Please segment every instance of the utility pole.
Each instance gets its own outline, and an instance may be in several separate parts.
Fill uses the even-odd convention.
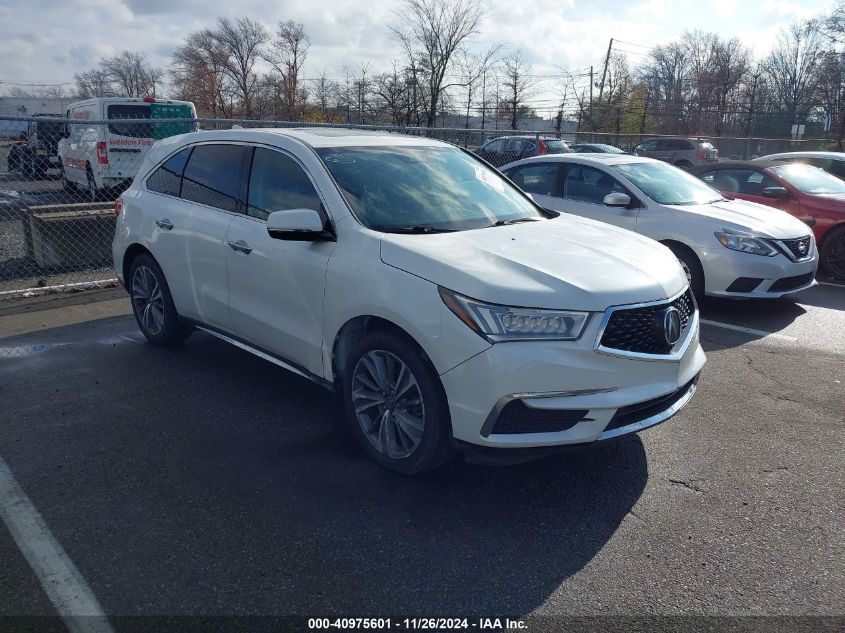
[[[482,98],[481,109],[482,113],[481,128],[483,130],[485,129],[486,113],[486,67],[483,72],[482,81]]]
[[[750,99],[747,126],[748,134],[746,148],[746,159],[751,159],[751,149],[753,129],[754,112],[758,74],[755,74],[753,80]]]
[[[644,106],[640,124],[640,136],[644,133],[645,129],[645,125],[650,97],[650,92],[647,91],[644,101]]]
[[[599,95],[598,97],[600,105],[601,105],[606,76],[609,64],[609,58],[611,53],[613,42],[613,38],[611,38],[609,44],[604,65],[602,76],[599,88]]]
[[[590,89],[589,106],[588,115],[589,119],[590,131],[593,131],[593,92],[594,78],[593,67],[591,64],[590,71]]]

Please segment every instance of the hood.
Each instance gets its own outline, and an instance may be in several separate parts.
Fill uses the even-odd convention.
[[[660,244],[629,231],[584,218],[562,215],[557,219],[451,233],[415,235],[383,234],[380,256],[385,263],[467,296],[486,302],[523,307],[601,311],[613,305],[660,300],[678,293],[687,285],[686,278],[673,254]]]
[[[817,194],[810,196],[806,196],[802,201],[802,205],[808,202],[812,205],[818,207],[822,207],[829,210],[840,211],[845,213],[845,194]]]
[[[764,236],[779,239],[787,239],[800,237],[811,234],[810,229],[802,222],[788,213],[779,209],[744,200],[736,199],[735,200],[696,205],[673,206],[672,208],[681,211],[709,217],[719,221],[714,223],[713,231],[725,228],[743,230]]]

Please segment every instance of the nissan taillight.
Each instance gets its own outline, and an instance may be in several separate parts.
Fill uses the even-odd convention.
[[[99,164],[108,164],[107,145],[105,142],[97,142],[96,147],[97,160]]]
[[[121,198],[118,198],[115,202],[114,213],[115,211],[115,217],[116,217],[120,216],[123,206],[123,202]]]
[[[543,139],[538,139],[539,143],[539,148],[538,155],[544,155],[548,153],[548,147],[544,141]]]

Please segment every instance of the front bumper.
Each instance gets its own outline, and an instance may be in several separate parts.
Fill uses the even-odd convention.
[[[715,296],[741,298],[776,298],[789,294],[802,291],[815,285],[815,276],[818,266],[818,252],[814,245],[812,258],[802,261],[796,262],[781,254],[769,257],[738,252],[717,245],[716,247],[698,252],[703,267],[705,279],[705,293],[709,296]],[[741,278],[759,280],[751,291],[733,291],[730,287]],[[798,285],[784,283],[784,279],[803,278]]]
[[[695,382],[706,360],[699,343],[697,328],[683,355],[675,360],[632,358],[597,352],[593,346],[599,325],[596,319],[578,342],[513,342],[496,344],[442,375],[441,379],[447,394],[452,419],[453,437],[457,442],[486,448],[511,448],[548,447],[588,443],[642,430],[668,419],[687,403],[695,391]],[[538,418],[570,415],[572,422],[568,429],[544,430],[542,419],[538,424],[539,432],[498,432],[502,425],[496,425],[507,404],[517,401],[527,411],[541,412]],[[614,417],[638,404],[673,395],[673,400],[659,403],[657,410],[648,410],[645,415],[628,417],[626,423],[613,427]]]

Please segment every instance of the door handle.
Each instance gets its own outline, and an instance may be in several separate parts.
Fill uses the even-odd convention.
[[[227,241],[228,245],[235,251],[241,252],[247,255],[251,253],[252,249],[244,240],[239,240],[237,241]]]
[[[159,227],[165,230],[172,230],[174,227],[173,223],[169,221],[170,220],[165,218],[161,219],[155,221],[155,224]]]

